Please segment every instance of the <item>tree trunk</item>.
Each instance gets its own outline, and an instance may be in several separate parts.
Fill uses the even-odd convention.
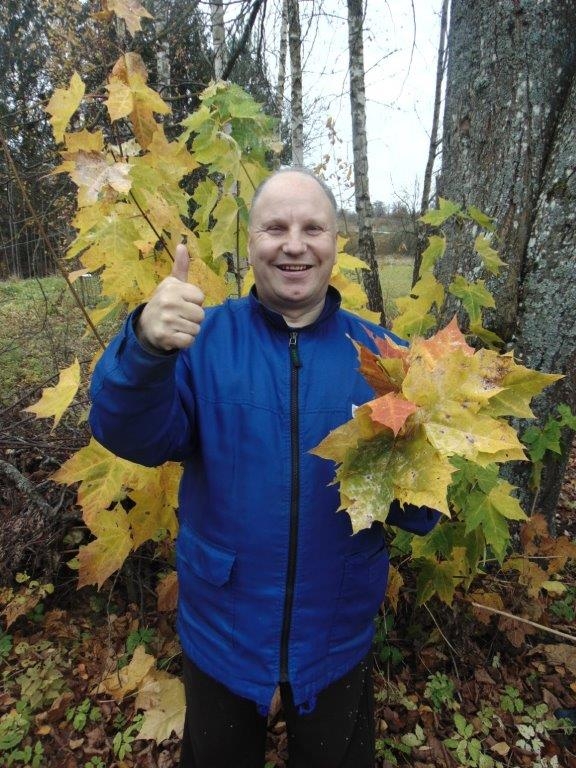
[[[280,120],[283,112],[286,75],[286,64],[288,48],[288,0],[282,0],[281,23],[279,43],[278,64],[278,74],[275,98],[277,115]]]
[[[292,161],[294,165],[304,166],[303,110],[302,86],[301,43],[301,32],[298,0],[287,0],[288,15],[289,45],[291,69],[291,116],[292,138]]]
[[[214,52],[214,76],[216,80],[222,79],[224,68],[225,40],[224,11],[224,5],[223,0],[211,0],[210,6],[211,12],[212,37]]]
[[[166,25],[166,13],[164,8],[164,13],[157,11],[155,17],[154,24],[158,41],[156,57],[157,81],[157,91],[164,97],[170,94],[171,83],[170,48],[169,40],[163,35]]]
[[[427,161],[424,175],[420,209],[420,215],[424,214],[432,203],[432,177],[434,164],[438,155],[440,122],[440,117],[442,98],[442,90],[446,69],[446,43],[448,19],[449,0],[442,0],[440,31],[437,58],[434,106]],[[413,271],[413,285],[417,282],[419,274],[423,252],[427,244],[427,234],[428,227],[420,223],[418,227],[418,239]]]
[[[348,25],[350,76],[350,95],[354,167],[355,201],[358,224],[358,256],[368,263],[369,269],[363,271],[364,286],[367,296],[369,309],[380,314],[381,325],[386,323],[378,265],[376,258],[372,225],[373,215],[369,189],[366,120],[366,108],[364,70],[363,31],[363,0],[347,0],[348,10]]]
[[[484,323],[504,339],[524,365],[542,370],[564,373],[566,377],[533,404],[542,424],[559,402],[575,403],[576,307],[575,229],[576,192],[574,131],[576,127],[576,4],[571,0],[479,0],[475,3],[452,0],[449,40],[449,56],[443,136],[443,158],[439,194],[463,204],[472,204],[494,218],[497,228],[499,253],[508,265],[501,276],[486,281],[496,300],[496,309],[487,312]],[[458,271],[470,280],[477,278],[477,262],[459,241],[458,231],[454,228],[446,258],[439,266],[439,276],[446,285]],[[536,506],[552,519],[566,462],[547,461]],[[535,506],[525,467],[517,467],[511,472],[526,505]],[[454,307],[447,307],[445,319],[453,313]]]

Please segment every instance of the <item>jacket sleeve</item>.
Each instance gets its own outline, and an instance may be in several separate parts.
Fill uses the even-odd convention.
[[[190,454],[193,443],[193,427],[194,401],[190,385],[178,387],[179,379],[187,375],[182,353],[157,354],[145,349],[137,339],[133,325],[134,313],[127,318],[121,331],[109,345],[96,365],[90,384],[91,407],[89,422],[95,439],[118,456],[146,466],[156,466],[168,460],[180,461]]]
[[[432,530],[440,518],[442,513],[428,507],[419,507],[415,505],[409,504],[402,506],[397,499],[391,504],[386,523],[398,527],[410,533],[419,535],[423,535]]]

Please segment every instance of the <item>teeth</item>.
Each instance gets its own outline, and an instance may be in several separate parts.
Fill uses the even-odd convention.
[[[309,268],[308,265],[280,265],[279,268],[284,271],[305,271]]]

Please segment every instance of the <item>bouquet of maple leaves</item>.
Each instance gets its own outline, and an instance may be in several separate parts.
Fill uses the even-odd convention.
[[[431,507],[450,517],[449,489],[460,458],[484,468],[509,461],[527,459],[516,431],[505,417],[534,418],[530,404],[532,397],[562,376],[538,372],[516,363],[511,353],[502,354],[493,350],[475,349],[468,345],[454,318],[448,325],[429,338],[415,338],[408,347],[398,345],[388,338],[373,337],[378,354],[356,341],[362,375],[375,391],[376,398],[356,409],[352,419],[330,433],[312,452],[337,464],[335,482],[339,483],[341,506],[350,515],[354,531],[370,526],[374,520],[385,521],[391,504],[396,498],[403,504]],[[500,514],[512,520],[525,517],[516,498],[511,495],[512,486],[502,480],[494,497]]]

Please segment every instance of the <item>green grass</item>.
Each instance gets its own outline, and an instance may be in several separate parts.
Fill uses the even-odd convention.
[[[398,312],[394,303],[394,299],[408,294],[410,290],[412,281],[413,264],[412,260],[392,257],[386,257],[380,260],[380,266],[379,271],[387,320],[393,318]]]
[[[0,283],[0,404],[7,405],[13,403],[28,389],[45,383],[51,376],[56,376],[61,368],[71,363],[75,355],[81,354],[84,325],[81,313],[63,279],[58,277],[50,277],[42,279],[10,280]]]
[[[54,276],[41,279],[11,280],[0,282],[0,405],[9,405],[17,401],[28,390],[45,384],[52,377],[56,377],[61,369],[71,363],[76,355],[81,360],[90,358],[96,347],[93,340],[84,338],[85,326],[84,319],[63,278]],[[412,273],[412,260],[391,256],[380,258],[380,273],[387,318],[392,319],[397,312],[393,299],[407,294],[410,288]],[[81,297],[89,304],[93,304],[95,297],[84,293]],[[83,291],[81,283],[76,290]]]

